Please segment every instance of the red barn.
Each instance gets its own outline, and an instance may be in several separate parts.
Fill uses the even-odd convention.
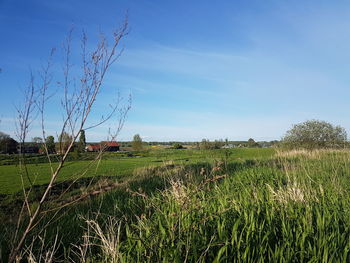
[[[106,152],[107,151],[111,152],[114,151],[119,151],[120,147],[120,145],[115,141],[102,141],[100,144]]]
[[[115,151],[119,151],[120,147],[120,145],[115,141],[103,141],[99,144],[90,144],[86,147],[86,151],[91,152],[97,152],[101,150],[102,149],[105,151],[111,152]]]

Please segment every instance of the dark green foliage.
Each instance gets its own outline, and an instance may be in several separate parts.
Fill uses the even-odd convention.
[[[86,143],[85,131],[83,129],[82,131],[81,129],[80,134],[77,150],[78,152],[82,152],[85,151]]]
[[[0,153],[9,154],[17,153],[17,149],[18,143],[8,135],[2,132],[0,132]]]
[[[181,145],[183,144],[178,143],[174,143],[172,147],[174,149],[182,149],[185,148]]]
[[[282,141],[282,145],[291,148],[304,148],[308,149],[327,148],[340,148],[346,145],[347,138],[347,134],[344,128],[338,126],[334,126],[328,122],[316,120],[311,120],[298,124],[294,125],[286,134]]]
[[[45,141],[46,143],[47,150],[49,154],[55,153],[55,146],[54,137],[52,136],[48,136]]]

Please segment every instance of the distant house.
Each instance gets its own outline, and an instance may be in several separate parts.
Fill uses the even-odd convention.
[[[102,147],[106,148],[105,149],[105,151],[109,151],[110,152],[115,151],[119,151],[120,149],[120,144],[115,141],[109,141],[111,142],[106,141],[105,142],[101,142]]]
[[[100,144],[90,144],[85,147],[85,148],[87,152],[96,152],[100,151]]]
[[[97,152],[101,150],[102,149],[105,151],[109,152],[118,151],[120,150],[120,144],[115,141],[110,141],[112,142],[107,141],[103,141],[98,144],[90,144],[86,146],[86,151],[91,152]]]

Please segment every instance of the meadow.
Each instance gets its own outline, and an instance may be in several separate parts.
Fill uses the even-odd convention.
[[[168,161],[173,161],[178,163],[185,162],[192,163],[209,161],[216,158],[254,158],[267,157],[271,155],[273,151],[272,149],[240,149],[221,151],[223,150],[174,150],[169,149],[165,150],[157,150],[141,152],[133,152],[129,158],[127,153],[106,153],[100,162],[93,163],[84,177],[102,177],[104,176],[120,178],[131,176],[135,168],[147,166],[156,166]],[[0,194],[12,194],[22,190],[22,182],[20,174],[20,169],[17,159],[13,158],[10,160],[2,160],[6,165],[0,165]],[[45,156],[41,157],[33,157],[29,158],[30,161],[27,167],[29,171],[30,179],[34,185],[44,185],[49,182],[50,171],[50,167],[46,160]],[[82,156],[80,159],[66,162],[58,179],[59,182],[70,180],[80,177],[82,173],[94,158],[95,153]],[[23,183],[26,188],[30,186],[28,178],[23,175]],[[56,167],[55,162],[52,166]]]
[[[205,151],[190,150],[151,152],[141,157],[106,158],[98,167],[108,175],[125,176],[127,183],[106,193],[65,208],[53,219],[49,216],[40,223],[42,227],[48,224],[47,230],[35,232],[26,246],[27,250],[23,252],[24,259],[44,262],[48,254],[54,261],[85,262],[350,262],[350,150],[327,150],[307,151],[303,150],[285,151],[270,149],[234,149]],[[4,258],[9,246],[8,242],[11,232],[11,224],[1,226],[1,253]],[[124,167],[124,172],[116,173],[117,167]],[[73,169],[73,164],[66,168]]]

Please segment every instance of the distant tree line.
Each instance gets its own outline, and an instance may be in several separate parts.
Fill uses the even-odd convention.
[[[162,142],[157,141],[153,141],[147,142],[142,140],[142,149],[147,149],[147,146],[167,146],[170,148],[181,149],[180,144],[182,147],[186,146],[190,146],[199,149],[218,149],[227,147],[228,148],[244,147],[242,148],[251,147],[259,147],[261,148],[278,146],[276,145],[280,142],[276,140],[270,141],[261,141],[257,142],[251,138],[246,141],[230,141],[226,138],[225,140],[221,139],[211,141],[208,139],[203,139],[200,141],[160,141]],[[123,147],[131,148],[136,151],[134,138],[133,141],[125,141],[119,142],[122,148]]]
[[[198,145],[198,148],[203,149],[218,149],[222,148],[225,144],[223,140],[216,140],[211,142],[211,141],[207,139],[203,139]]]
[[[225,148],[248,147],[252,148],[267,147],[302,148],[310,149],[327,148],[341,148],[348,147],[347,134],[344,128],[340,126],[335,126],[325,121],[312,120],[296,124],[285,134],[281,141],[264,141],[256,142],[252,137],[245,141],[229,141],[228,139],[211,141],[208,139],[203,139],[199,142],[181,142],[177,141],[163,142],[144,142],[139,134],[135,134],[132,141],[128,142],[120,142],[121,147],[130,147],[136,151],[142,150],[147,146],[159,145],[168,146],[174,149],[182,149],[185,145],[192,146],[199,149],[216,149]],[[22,145],[5,133],[0,132],[0,153],[6,154],[23,153],[48,153],[48,154],[65,152],[73,139],[68,133],[64,132],[58,136],[58,140],[56,143],[53,136],[46,136],[45,141],[40,137],[34,137],[31,142],[27,142]],[[81,129],[79,140],[75,142],[72,150],[77,153],[84,152],[86,147],[86,142],[85,131]]]
[[[0,132],[0,153],[3,154],[29,153],[34,153],[51,154],[64,152],[67,148],[72,140],[72,137],[68,133],[64,132],[58,137],[58,141],[56,143],[54,136],[47,136],[45,139],[45,144],[41,137],[34,137],[31,142],[19,143],[7,134]],[[86,144],[85,133],[84,131],[81,131],[80,137],[78,142],[76,142],[73,148],[76,152],[81,152],[85,151]]]

